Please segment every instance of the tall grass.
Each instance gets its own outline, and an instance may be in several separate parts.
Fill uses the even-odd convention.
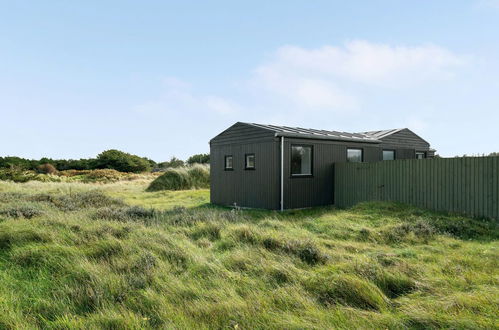
[[[499,292],[499,250],[497,221],[472,219],[427,211],[400,204],[386,203],[365,203],[348,210],[329,208],[284,212],[233,210],[205,206],[207,195],[191,208],[175,207],[161,210],[149,207],[147,196],[156,194],[143,192],[143,183],[130,182],[111,185],[68,184],[58,183],[0,184],[0,329],[36,328],[87,329],[164,328],[237,329],[298,329],[365,328],[406,329],[447,328],[458,329],[497,328],[497,312]],[[165,194],[172,204],[192,205],[191,196],[199,197],[197,190]],[[137,205],[131,206],[107,193],[123,189]]]
[[[180,168],[170,168],[152,182],[147,189],[147,191],[174,190],[179,190],[209,188],[210,179],[209,166],[207,165],[196,164],[192,166]]]

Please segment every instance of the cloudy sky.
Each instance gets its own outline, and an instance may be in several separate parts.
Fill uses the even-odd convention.
[[[426,139],[443,156],[499,152],[499,0],[439,1],[196,1],[0,1],[0,156],[15,155],[31,158],[71,158],[92,157],[105,149],[114,148],[149,157],[157,161],[209,151],[208,140],[236,121],[242,121],[355,132],[369,130],[408,127]]]

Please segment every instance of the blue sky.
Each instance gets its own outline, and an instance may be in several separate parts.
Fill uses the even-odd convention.
[[[439,1],[74,1],[0,1],[0,156],[15,155],[31,158],[71,158],[92,157],[106,149],[115,148],[162,161],[174,156],[185,158],[193,153],[209,152],[208,140],[238,120],[354,132],[401,127],[409,127],[426,139],[443,156],[499,152],[499,0]]]

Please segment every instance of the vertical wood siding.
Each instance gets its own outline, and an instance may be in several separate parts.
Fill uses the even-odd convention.
[[[371,163],[338,163],[334,165],[334,184],[335,204],[341,207],[347,207],[363,201],[397,201],[439,211],[445,211],[480,217],[485,217],[499,219],[499,157],[468,157],[462,158],[411,160],[400,160]]]
[[[256,143],[255,142],[227,144],[221,145],[212,145],[210,159],[211,190],[210,197],[211,203],[222,205],[236,205],[246,207],[273,209],[279,209],[279,160],[277,143],[272,140]],[[255,155],[255,170],[245,170],[245,154],[251,153]],[[224,170],[224,157],[227,155],[233,155],[233,171],[228,171]]]
[[[333,163],[342,162],[347,162],[347,148],[361,148],[364,153],[364,162],[371,162],[379,161],[382,157],[382,149],[376,145],[361,143],[318,140],[289,138],[285,138],[284,162],[284,208],[289,209],[302,208],[333,204],[334,198],[334,188],[332,183],[334,174],[332,167]],[[292,177],[290,169],[290,152],[292,144],[311,145],[313,148],[313,177]]]

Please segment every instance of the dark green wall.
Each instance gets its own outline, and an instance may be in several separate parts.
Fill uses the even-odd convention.
[[[480,216],[499,219],[499,157],[468,157],[460,158],[391,161],[372,163],[343,163],[335,164],[334,169],[335,204],[341,207],[347,207],[363,201],[397,201],[435,210],[454,212],[465,214],[471,216]]]

